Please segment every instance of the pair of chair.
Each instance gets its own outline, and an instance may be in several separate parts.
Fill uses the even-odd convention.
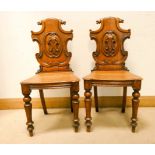
[[[65,22],[57,19],[45,19],[37,24],[42,25],[42,29],[38,32],[32,32],[32,37],[33,41],[37,41],[39,45],[39,53],[36,54],[36,57],[40,65],[40,69],[38,70],[37,74],[30,78],[26,80],[21,82],[22,92],[24,96],[23,100],[25,103],[24,105],[27,118],[27,128],[29,132],[30,136],[33,136],[33,130],[34,128],[32,118],[32,107],[30,94],[32,89],[39,89],[40,96],[43,109],[45,114],[47,114],[47,111],[43,91],[43,89],[56,88],[70,88],[71,100],[71,110],[74,114],[73,125],[76,133],[78,131],[79,125],[78,110],[79,112],[79,83],[80,79],[76,76],[74,74],[69,66],[69,62],[71,58],[71,52],[67,52],[67,42],[73,38],[73,31],[66,31],[61,28],[61,24],[65,24]],[[94,86],[94,92],[95,104],[96,112],[98,112],[98,105],[97,86],[106,86],[123,87],[123,91],[122,112],[125,112],[127,90],[127,86],[131,86],[134,90],[133,94],[132,105],[132,119],[131,117],[132,132],[134,132],[137,125],[137,113],[139,102],[141,83],[142,78],[131,73],[128,70],[125,66],[125,61],[128,55],[128,52],[124,50],[123,44],[125,40],[130,37],[130,30],[124,30],[118,25],[124,21],[118,18],[111,17],[107,18],[104,18],[98,21],[97,20],[97,24],[101,24],[100,28],[95,31],[90,30],[90,35],[91,39],[95,40],[97,47],[95,52],[93,52],[93,57],[95,61],[95,66],[90,75],[84,77],[84,87],[85,91],[84,95],[85,97],[86,119],[85,117],[87,130],[89,132],[91,129],[92,122],[91,121],[91,90]]]

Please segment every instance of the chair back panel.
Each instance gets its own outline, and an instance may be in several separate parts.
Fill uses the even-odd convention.
[[[38,21],[38,25],[42,25],[42,27],[40,31],[39,32],[35,32],[31,31],[32,35],[32,40],[37,42],[39,45],[39,53],[36,53],[36,58],[40,65],[40,68],[38,72],[42,72],[59,71],[69,71],[71,70],[69,64],[69,63],[71,56],[71,52],[68,52],[67,49],[67,42],[73,38],[73,31],[66,31],[62,29],[61,25],[64,24],[65,24],[65,22],[58,19],[46,19],[39,22]]]
[[[119,25],[119,23],[123,23],[123,20],[122,20],[118,18],[110,17],[108,18],[104,18],[98,21],[97,20],[97,24],[101,24],[100,28],[98,30],[94,31],[90,30],[90,37],[91,39],[96,41],[96,45],[97,47],[95,52],[93,52],[93,57],[96,63],[95,66],[96,67],[92,70],[127,70],[127,68],[125,66],[125,60],[127,59],[128,53],[128,52],[124,50],[124,43],[125,39],[130,38],[131,33],[130,29],[126,30],[122,29]]]

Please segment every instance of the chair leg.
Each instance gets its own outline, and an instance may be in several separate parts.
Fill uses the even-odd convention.
[[[139,104],[140,100],[139,101],[140,93],[139,92],[141,88],[141,81],[134,81],[132,88],[133,88],[134,92],[132,94],[133,98],[132,99],[132,115],[131,122],[132,128],[132,132],[135,132],[135,129],[137,125],[137,116]]]
[[[96,112],[99,112],[98,103],[98,97],[97,90],[97,86],[94,86],[94,99]]]
[[[41,102],[43,108],[44,114],[48,114],[45,102],[43,90],[41,89],[39,89],[39,91]]]
[[[131,122],[132,128],[132,132],[135,132],[135,129],[137,125],[137,115],[139,103],[139,99],[140,95],[139,90],[135,89],[134,90],[134,91],[132,95],[133,96],[132,103],[132,115]]]
[[[80,126],[79,121],[78,115],[79,111],[79,96],[78,91],[79,93],[79,82],[76,82],[72,84],[72,99],[73,113],[74,115],[73,126],[75,130],[75,132],[78,132],[79,124]]]
[[[91,130],[92,123],[91,120],[92,120],[91,115],[91,102],[92,104],[91,95],[92,95],[91,90],[92,86],[91,81],[86,81],[85,79],[84,84],[85,94],[84,92],[85,100],[85,104],[86,112],[85,123],[87,128],[87,132],[90,132]]]
[[[126,104],[127,92],[127,87],[123,87],[123,94],[122,107],[122,111],[121,109],[122,113],[125,113]]]
[[[70,102],[71,112],[73,112],[73,108],[72,99],[72,88],[70,88]]]
[[[33,136],[33,132],[34,128],[33,124],[34,122],[32,120],[32,104],[30,103],[31,99],[30,95],[31,91],[29,87],[25,85],[22,85],[22,92],[24,96],[23,101],[25,102],[24,107],[26,114],[27,119],[26,126],[27,124],[27,129],[29,133],[30,136]]]

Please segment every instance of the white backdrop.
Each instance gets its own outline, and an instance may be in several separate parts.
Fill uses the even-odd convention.
[[[143,77],[141,95],[146,96],[155,96],[155,68],[154,70],[155,64],[155,12],[0,12],[0,85],[0,98],[17,98],[22,97],[20,86],[20,81],[21,81],[35,74],[39,66],[35,58],[35,54],[38,50],[37,43],[32,42],[30,30],[36,31],[40,30],[41,27],[37,25],[37,22],[43,19],[48,18],[59,18],[67,22],[63,28],[67,30],[73,29],[73,33],[74,35],[73,40],[69,44],[69,49],[72,53],[71,66],[75,73],[77,75],[81,78],[80,87],[80,96],[83,96],[84,91],[82,77],[89,73],[93,67],[94,63],[92,56],[92,52],[94,51],[96,46],[94,41],[91,41],[89,37],[89,29],[95,30],[100,26],[96,24],[96,20],[106,17],[110,16],[119,17],[124,19],[124,24],[120,24],[122,28],[131,29],[131,38],[125,42],[125,47],[129,55],[125,65],[130,69],[130,71]],[[113,96],[122,94],[122,88],[103,88],[103,87],[99,89],[99,95]],[[67,88],[62,90],[49,90],[45,92],[45,96],[51,97],[54,96],[69,96],[69,92]],[[38,91],[32,91],[32,97],[38,97]],[[131,95],[133,89],[129,88],[128,95]]]

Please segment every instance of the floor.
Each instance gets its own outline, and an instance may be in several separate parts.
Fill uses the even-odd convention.
[[[102,144],[106,143],[110,144],[121,143],[119,144],[130,143],[155,143],[155,107],[139,108],[139,112],[138,117],[139,118],[138,125],[136,133],[132,133],[131,130],[130,124],[131,108],[127,108],[125,114],[120,113],[120,108],[102,108],[99,113],[95,113],[94,107],[92,110],[93,124],[92,128],[92,132],[88,133],[86,130],[84,122],[85,113],[85,109],[81,108],[79,113],[80,121],[80,128],[78,133],[74,133],[72,126],[72,114],[69,109],[48,109],[49,115],[44,115],[42,109],[33,109],[33,117],[35,129],[35,133],[33,137],[29,137],[27,132],[25,123],[26,121],[25,113],[23,109],[19,110],[0,110],[0,126],[1,124],[0,131],[1,135],[0,136],[0,143],[34,143],[53,143],[60,144],[58,143],[65,144],[63,143],[70,144],[83,144],[87,143],[96,144]]]

